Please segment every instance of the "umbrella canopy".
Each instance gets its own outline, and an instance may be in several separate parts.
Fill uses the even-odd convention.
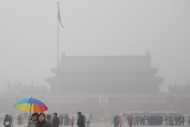
[[[28,113],[35,112],[42,112],[47,111],[48,108],[47,107],[43,102],[37,99],[33,98],[25,98],[23,99],[17,103],[15,105],[16,109],[21,110],[25,112],[30,112]]]

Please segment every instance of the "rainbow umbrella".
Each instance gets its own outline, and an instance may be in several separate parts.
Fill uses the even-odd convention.
[[[30,97],[32,98],[25,98],[15,104],[16,109],[26,112],[30,112],[28,113],[35,112],[42,112],[47,111],[48,108],[47,107],[43,102],[37,99]]]

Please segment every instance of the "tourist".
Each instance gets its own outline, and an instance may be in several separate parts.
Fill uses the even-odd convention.
[[[81,112],[76,113],[78,114],[78,116],[77,123],[78,127],[85,127],[85,123],[83,122],[85,122],[84,117]]]
[[[8,114],[6,114],[4,119],[4,123],[3,123],[5,127],[11,127],[11,122],[10,118]]]
[[[75,122],[73,115],[70,119],[71,127],[75,126],[74,125],[74,120]]]
[[[37,120],[38,122],[38,113],[33,113],[31,117],[31,119],[29,119],[27,127],[35,127],[36,125]]]
[[[36,127],[52,127],[46,122],[45,118],[46,118],[44,113],[40,113],[38,116],[38,122],[36,123]]]
[[[58,117],[56,116],[59,114],[55,113],[54,112],[54,116],[52,122],[52,127],[59,127],[60,121]]]

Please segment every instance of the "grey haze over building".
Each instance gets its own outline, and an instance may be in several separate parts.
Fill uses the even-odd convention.
[[[167,91],[167,84],[187,84],[190,77],[190,71],[189,67],[190,63],[189,50],[190,34],[190,1],[188,0],[153,0],[128,0],[96,0],[92,1],[86,0],[60,0],[60,10],[64,29],[60,29],[60,50],[70,56],[82,56],[129,55],[144,55],[147,51],[151,53],[152,66],[158,68],[158,76],[164,77],[164,82],[162,85],[162,90]],[[23,84],[29,84],[32,82],[36,85],[46,85],[44,78],[53,76],[50,69],[56,67],[57,26],[57,0],[34,0],[30,1],[20,0],[11,0],[9,1],[0,1],[0,13],[1,17],[0,24],[0,56],[1,60],[0,65],[0,82],[1,86],[6,86],[8,83],[13,84],[21,80]]]

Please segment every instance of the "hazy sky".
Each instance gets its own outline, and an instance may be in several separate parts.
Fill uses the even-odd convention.
[[[145,55],[147,51],[151,53],[152,62],[152,66],[160,68],[157,75],[165,78],[163,85],[164,90],[168,84],[173,84],[175,81],[179,84],[186,84],[190,78],[190,1],[188,0],[60,0],[60,10],[64,29],[60,29],[60,35],[61,51],[66,53],[66,55]],[[57,25],[57,0],[1,0],[0,3],[0,59],[0,85],[7,85],[9,81],[12,84],[22,79],[23,84],[30,84],[33,79],[35,85],[46,84],[43,79],[53,75],[49,69],[56,67]]]

